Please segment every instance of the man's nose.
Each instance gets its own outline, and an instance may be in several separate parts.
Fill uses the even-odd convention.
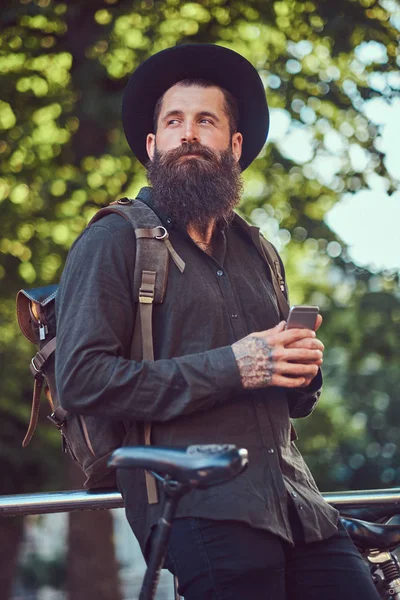
[[[194,124],[190,122],[186,122],[184,127],[181,138],[181,143],[191,143],[196,142],[198,141],[198,137],[197,130]]]

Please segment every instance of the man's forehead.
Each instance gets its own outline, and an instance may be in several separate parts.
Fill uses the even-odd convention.
[[[185,100],[193,102],[196,101],[200,104],[206,102],[211,103],[223,109],[224,97],[222,90],[218,86],[214,85],[205,87],[194,83],[188,85],[184,85],[178,82],[178,83],[172,86],[165,92],[163,97],[162,108],[165,109],[172,103],[178,101],[185,102]]]

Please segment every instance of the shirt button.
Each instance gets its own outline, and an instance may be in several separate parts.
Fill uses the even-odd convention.
[[[217,270],[216,274],[218,275],[216,276],[223,276],[224,272],[221,270]]]
[[[303,504],[299,504],[298,506],[299,510],[303,510],[304,509],[304,505]]]
[[[296,498],[297,497],[297,493],[293,491],[292,490],[291,494],[293,498]]]
[[[233,313],[231,316],[232,319],[236,319],[238,318],[238,314],[237,313]]]
[[[270,454],[274,454],[274,452],[275,452],[273,448],[270,448],[266,451]]]
[[[172,219],[171,218],[167,218],[166,220],[167,224],[171,224],[172,223]]]
[[[257,402],[256,404],[258,408],[261,408],[263,405],[263,403],[261,402]]]

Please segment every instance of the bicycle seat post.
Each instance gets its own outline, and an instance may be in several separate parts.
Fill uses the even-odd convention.
[[[167,476],[163,481],[163,486],[165,495],[162,513],[153,536],[149,559],[140,594],[138,600],[154,600],[168,544],[173,519],[180,500],[190,489],[189,485],[172,480]]]
[[[121,469],[141,468],[151,472],[155,478],[161,481],[165,492],[162,513],[153,536],[152,546],[139,600],[154,600],[160,573],[166,553],[173,519],[179,502],[182,496],[191,490],[204,490],[212,486],[226,483],[239,475],[248,464],[248,454],[246,449],[240,449],[231,444],[207,444],[205,445],[192,445],[185,449],[135,446],[120,448],[114,451],[108,462],[109,466]]]

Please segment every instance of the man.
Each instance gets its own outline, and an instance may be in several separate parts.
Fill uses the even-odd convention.
[[[131,226],[118,215],[107,216],[84,232],[70,252],[59,291],[57,377],[61,402],[67,410],[107,419],[152,423],[152,444],[179,448],[190,444],[231,443],[249,450],[249,469],[239,477],[225,485],[189,494],[182,499],[173,528],[166,565],[179,578],[180,592],[187,600],[256,598],[304,600],[349,598],[377,599],[377,595],[359,555],[338,522],[338,512],[325,503],[293,442],[295,436],[289,417],[309,416],[320,395],[323,346],[312,330],[286,330],[280,319],[270,274],[251,235],[251,231],[232,212],[239,201],[242,187],[239,173],[254,160],[266,140],[269,118],[264,89],[256,70],[241,55],[211,44],[175,47],[156,54],[140,66],[130,80],[124,97],[123,118],[125,133],[135,155],[147,166],[151,188],[142,189],[138,197],[154,209],[169,231],[171,244],[187,265],[183,274],[171,264],[165,301],[154,308],[154,362],[130,360],[129,353],[135,317],[132,289],[135,255]],[[148,502],[143,473],[122,471],[117,478],[125,501],[127,517],[146,554],[151,544],[151,531],[159,515],[160,505]]]

